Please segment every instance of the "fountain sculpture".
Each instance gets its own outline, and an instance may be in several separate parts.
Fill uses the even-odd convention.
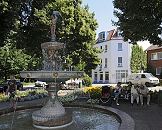
[[[74,77],[78,78],[82,76],[84,72],[80,71],[63,71],[62,68],[62,60],[60,55],[59,52],[60,49],[63,49],[64,45],[65,44],[56,41],[56,35],[55,33],[56,29],[56,25],[58,18],[62,16],[61,15],[58,11],[53,11],[52,17],[51,34],[51,40],[50,42],[46,42],[41,44],[42,52],[44,60],[43,61],[43,70],[41,71],[21,71],[19,75],[23,78],[37,78],[42,79],[40,78],[47,79],[55,79],[55,83],[50,83],[49,86],[48,92],[50,97],[48,102],[40,110],[33,112],[32,116],[33,122],[33,126],[37,128],[44,129],[48,129],[59,128],[64,127],[71,124],[72,122],[72,115],[66,112],[65,109],[59,101],[57,97],[57,89],[58,84],[56,83],[56,79],[62,79]]]

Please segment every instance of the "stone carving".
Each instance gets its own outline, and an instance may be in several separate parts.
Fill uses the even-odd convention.
[[[55,11],[54,10],[51,17],[52,17],[51,31],[51,41],[56,41],[56,26],[58,17],[62,17],[60,13],[61,12]]]

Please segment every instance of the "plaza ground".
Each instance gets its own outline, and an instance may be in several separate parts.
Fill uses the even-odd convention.
[[[157,104],[151,103],[151,105],[149,106],[146,105],[142,106],[134,104],[135,105],[131,106],[130,102],[123,100],[119,100],[120,106],[116,106],[114,102],[113,103],[111,107],[115,108],[127,113],[128,114],[134,119],[135,123],[135,130],[162,130],[162,106],[161,106]],[[46,103],[47,99],[48,98],[42,98],[44,99],[39,99],[30,101],[20,102],[17,103],[17,108],[20,109],[28,108],[39,107],[43,106]],[[9,102],[4,102],[0,103],[0,114],[12,110],[9,107]],[[84,101],[83,103],[85,103]]]

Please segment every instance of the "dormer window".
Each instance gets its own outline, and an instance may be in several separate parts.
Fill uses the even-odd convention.
[[[99,36],[98,40],[99,42],[104,41],[105,41],[105,32],[101,32],[100,34],[99,32]]]

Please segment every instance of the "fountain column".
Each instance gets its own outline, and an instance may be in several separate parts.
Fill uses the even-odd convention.
[[[64,45],[65,44],[56,41],[56,37],[55,32],[58,16],[61,16],[59,12],[57,11],[53,11],[52,17],[51,34],[51,40],[50,42],[42,43],[41,46],[44,60],[43,63],[43,70],[48,71],[55,71],[51,73],[53,73],[53,77],[55,80],[55,82],[49,84],[48,92],[49,96],[49,99],[45,106],[41,108],[42,109],[34,112],[33,112],[32,116],[33,122],[33,126],[37,128],[44,129],[48,129],[59,128],[64,127],[71,124],[72,122],[72,115],[67,113],[61,102],[59,102],[57,94],[58,89],[58,85],[56,81],[59,75],[57,74],[61,72],[62,70],[62,61],[60,53],[59,55],[59,50],[63,49]]]
[[[48,129],[61,128],[71,124],[72,122],[72,114],[66,112],[66,111],[61,102],[59,102],[57,94],[58,88],[59,90],[58,85],[56,81],[56,79],[63,80],[71,78],[69,77],[74,77],[78,78],[82,76],[84,72],[80,71],[63,71],[62,68],[62,61],[60,53],[60,50],[63,50],[64,44],[56,41],[56,37],[55,33],[56,25],[58,18],[62,16],[61,15],[58,11],[53,11],[52,17],[51,34],[51,40],[50,42],[46,42],[41,44],[42,52],[44,60],[43,61],[43,70],[39,71],[21,71],[19,75],[23,78],[28,78],[26,77],[41,79],[48,79],[55,80],[54,83],[50,83],[49,86],[48,91],[49,95],[49,99],[45,106],[43,106],[40,110],[33,112],[32,117],[33,121],[33,125],[34,127],[47,130]]]

